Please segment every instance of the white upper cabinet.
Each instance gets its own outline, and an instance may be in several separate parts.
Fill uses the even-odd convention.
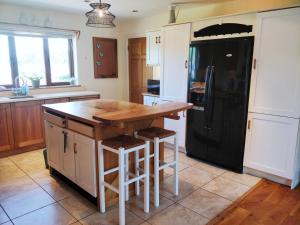
[[[244,166],[278,176],[292,180],[294,173],[294,169],[297,165],[296,161],[298,153],[297,146],[297,138],[299,122],[299,119],[267,115],[256,113],[249,113],[248,118],[249,121],[246,138],[246,142],[244,160]]]
[[[249,111],[252,112],[291,117],[296,118],[300,118],[300,106],[299,102],[300,96],[300,24],[300,8],[290,9],[263,13],[259,13],[257,19],[257,28],[255,42],[253,67],[251,83]]]
[[[157,31],[153,32],[148,32],[147,35],[147,47],[146,54],[147,58],[146,61],[147,65],[159,65],[160,61],[160,51],[161,39],[161,35],[160,31]]]
[[[185,24],[167,26],[162,28],[162,49],[161,72],[161,98],[166,100],[186,102],[187,100],[187,93],[188,71],[189,48],[190,40],[191,26],[190,22]]]

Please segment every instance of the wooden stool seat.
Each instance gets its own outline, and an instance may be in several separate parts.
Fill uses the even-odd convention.
[[[102,144],[111,148],[116,149],[122,148],[127,149],[129,149],[137,147],[145,144],[145,142],[143,140],[139,139],[136,138],[131,136],[125,135],[122,135],[115,137],[104,140],[103,140]]]
[[[173,136],[177,133],[176,132],[169,130],[157,127],[152,127],[148,128],[138,131],[138,135],[150,139],[158,138],[161,139]]]

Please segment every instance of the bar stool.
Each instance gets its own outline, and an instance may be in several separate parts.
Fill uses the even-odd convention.
[[[121,135],[116,137],[107,139],[99,142],[99,148],[98,152],[99,160],[99,171],[100,201],[101,204],[100,207],[102,213],[105,213],[105,187],[119,194],[119,225],[125,225],[125,200],[127,201],[129,198],[129,184],[140,181],[140,180],[144,179],[144,212],[149,213],[149,175],[150,171],[149,166],[149,157],[150,153],[149,148],[149,141],[144,141],[131,136]],[[128,154],[132,152],[137,153],[144,148],[145,161],[144,166],[144,173],[141,175],[137,175],[129,172]],[[105,171],[104,168],[104,150],[109,151],[118,155],[118,167],[113,168]],[[104,181],[104,177],[109,174],[116,172],[117,170],[119,173],[119,187],[117,188],[110,184]],[[134,177],[130,179],[129,177]]]
[[[169,167],[173,168],[174,170],[173,190],[175,195],[177,196],[179,191],[178,172],[178,141],[177,132],[161,128],[155,127],[151,127],[135,132],[135,137],[140,139],[154,143],[154,154],[150,154],[150,158],[154,157],[154,203],[155,207],[159,207],[159,171]],[[159,161],[159,144],[170,138],[174,138],[174,157],[173,161],[167,163]],[[139,154],[135,154],[135,158],[136,172],[138,175],[139,167],[139,163],[145,159],[143,158],[139,158]],[[136,182],[136,194],[139,195],[139,182]]]

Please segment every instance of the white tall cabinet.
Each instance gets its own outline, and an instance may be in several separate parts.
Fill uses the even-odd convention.
[[[188,69],[189,49],[190,42],[191,26],[190,22],[185,24],[175,25],[163,27],[161,32],[162,36],[162,45],[161,74],[160,105],[167,101],[172,101],[187,102]],[[180,120],[165,119],[165,128],[167,129],[174,130],[178,132],[179,140],[179,145],[183,150],[185,147],[186,121],[185,114],[181,113],[180,116]],[[173,144],[172,140],[168,141]]]
[[[251,82],[249,105],[248,126],[245,149],[244,164],[245,167],[283,178],[293,187],[299,182],[300,171],[299,170],[299,137],[300,97],[300,8],[291,9],[262,13],[257,14],[257,29],[255,41],[253,68]]]
[[[147,65],[154,66],[155,66],[159,65],[160,61],[160,53],[161,39],[161,35],[160,31],[153,31],[147,33],[146,50],[146,57],[147,57],[146,61]]]

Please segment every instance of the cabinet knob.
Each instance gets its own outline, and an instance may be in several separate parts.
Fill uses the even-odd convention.
[[[251,120],[248,120],[248,124],[247,127],[249,131],[251,128]]]
[[[188,66],[188,60],[186,60],[185,63],[185,67],[187,70]]]

